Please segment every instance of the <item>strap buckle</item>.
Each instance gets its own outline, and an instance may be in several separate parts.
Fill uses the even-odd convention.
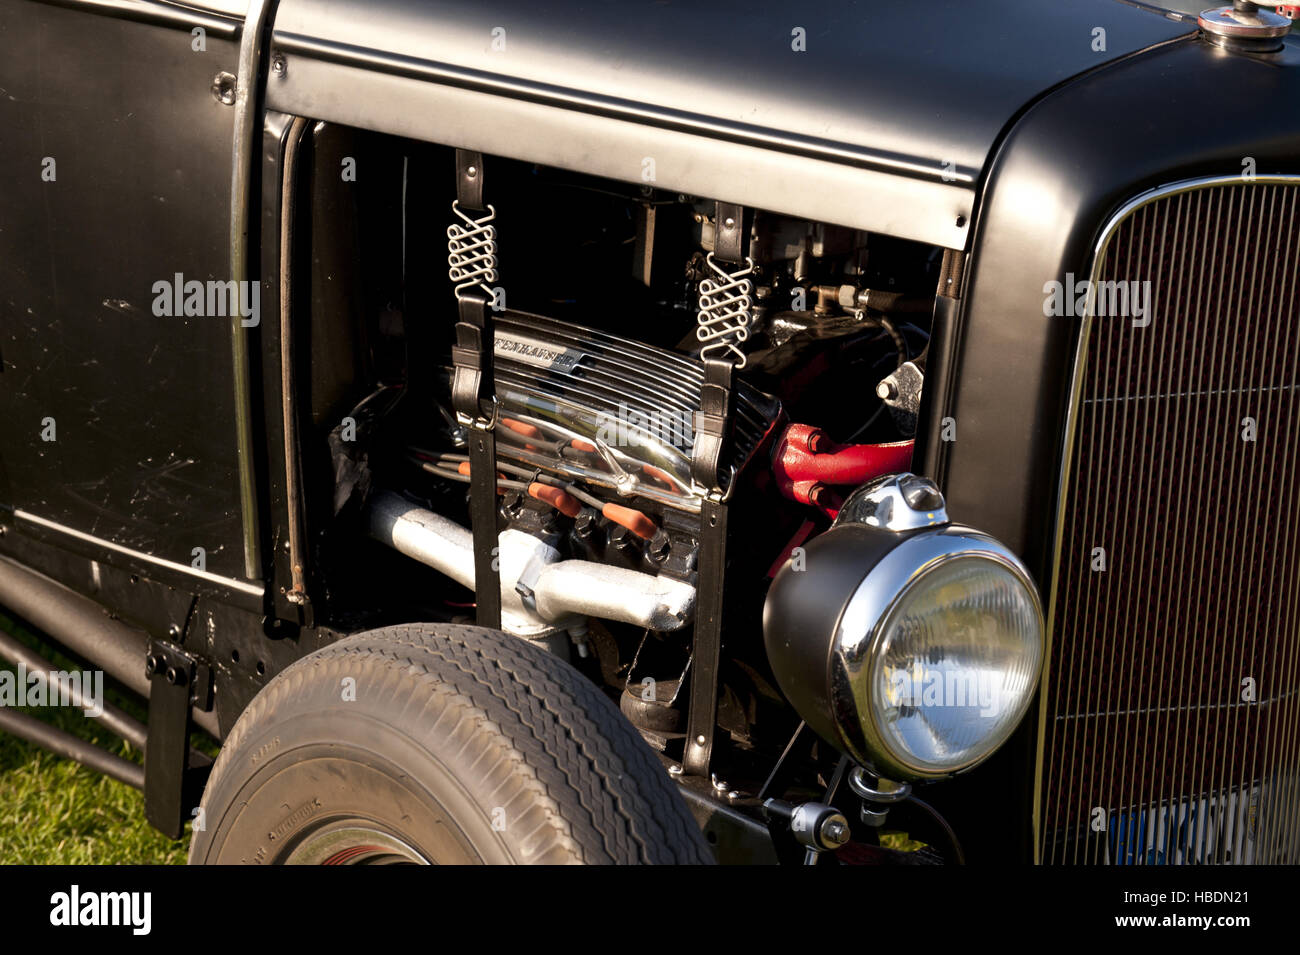
[[[458,424],[475,431],[492,431],[500,420],[500,406],[496,401],[491,402],[492,414],[487,417],[470,415],[460,411],[455,411],[455,417]]]

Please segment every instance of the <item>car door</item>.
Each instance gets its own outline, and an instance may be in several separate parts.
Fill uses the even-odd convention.
[[[229,320],[205,315],[170,314],[165,302],[175,284],[229,279],[232,110],[227,75],[237,72],[242,0],[210,3],[208,11],[162,2],[0,0],[0,409],[0,501],[19,531],[92,556],[182,575],[244,576]]]

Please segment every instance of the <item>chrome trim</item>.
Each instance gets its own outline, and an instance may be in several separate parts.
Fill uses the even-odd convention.
[[[876,787],[869,782],[869,774],[861,767],[856,767],[849,773],[848,782],[851,789],[858,797],[873,803],[890,804],[902,802],[910,797],[912,787],[907,783],[899,783],[885,779],[876,778]]]
[[[944,772],[917,765],[893,749],[873,721],[870,691],[871,668],[882,638],[884,626],[908,590],[942,564],[963,559],[987,560],[1009,571],[1030,594],[1038,617],[1040,674],[1029,686],[1036,688],[1041,678],[1044,624],[1041,600],[1029,571],[1011,551],[991,536],[964,525],[949,524],[913,534],[887,553],[864,578],[845,607],[836,626],[829,663],[832,718],[848,754],[886,778],[901,781],[947,778],[974,767],[998,749],[1015,730],[1030,707],[1033,693],[1027,693],[1016,715],[997,737],[992,737],[980,754]]]
[[[250,0],[246,25],[241,37],[235,91],[230,210],[230,273],[237,286],[248,278],[248,237],[250,226],[250,194],[254,163],[260,158],[258,131],[257,89],[260,83],[266,28],[276,0]],[[247,578],[256,579],[262,577],[258,509],[254,469],[251,385],[248,340],[242,317],[237,314],[231,318],[231,337],[239,479],[245,570]]]
[[[930,479],[909,473],[882,476],[855,490],[842,505],[833,525],[856,523],[898,532],[945,524],[949,522],[945,501],[939,489]]]
[[[45,5],[77,10],[91,14],[185,30],[201,27],[212,36],[231,40],[240,34],[242,18],[231,10],[221,9],[214,5],[207,5],[201,0],[183,4],[161,0],[36,0]]]
[[[30,524],[68,536],[127,557],[246,594],[260,599],[264,593],[263,585],[226,577],[152,555],[94,536],[25,511],[17,509],[12,513],[16,522]]]
[[[1082,320],[1072,368],[1056,501],[1043,662],[1039,682],[1040,694],[1035,761],[1032,819],[1034,864],[1041,864],[1042,846],[1042,770],[1048,699],[1045,691],[1049,680],[1058,594],[1062,539],[1080,408],[1080,403],[1095,301],[1096,288],[1109,244],[1120,225],[1140,209],[1152,203],[1184,193],[1217,186],[1238,185],[1300,185],[1300,175],[1258,175],[1246,180],[1238,174],[1182,180],[1142,192],[1121,206],[1103,226],[1094,245],[1092,266],[1089,273],[1088,298]]]

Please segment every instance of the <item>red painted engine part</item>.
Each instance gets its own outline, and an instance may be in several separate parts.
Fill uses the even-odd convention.
[[[839,445],[818,428],[792,422],[774,445],[772,457],[773,471],[779,490],[790,499],[817,507],[834,519],[844,497],[836,490],[856,487],[878,476],[906,471],[910,466],[914,444],[912,440],[882,444],[861,444]]]

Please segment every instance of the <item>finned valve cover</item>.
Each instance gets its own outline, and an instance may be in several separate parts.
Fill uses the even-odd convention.
[[[690,478],[694,414],[699,406],[703,369],[697,358],[538,315],[505,311],[495,321],[495,373],[499,415],[497,430],[498,455],[630,495],[639,495],[682,510],[698,511],[706,490]],[[780,416],[780,402],[741,382],[735,390],[735,429],[730,451],[721,464],[721,485],[726,492]]]

